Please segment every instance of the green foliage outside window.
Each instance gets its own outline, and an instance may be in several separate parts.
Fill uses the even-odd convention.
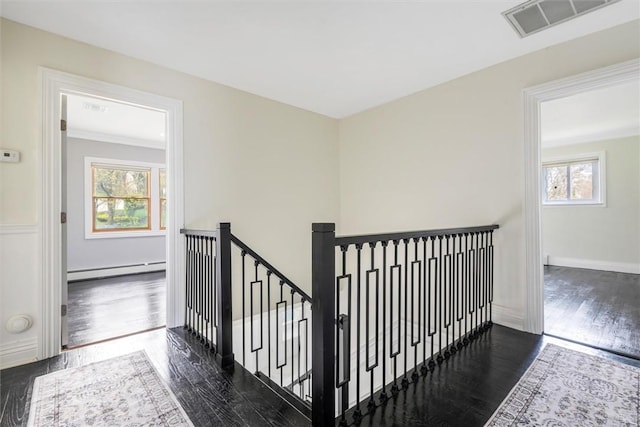
[[[150,177],[150,168],[119,168],[111,166],[94,164],[92,168],[93,178],[92,188],[93,196],[93,227],[95,231],[114,231],[150,228],[150,189],[149,185]]]

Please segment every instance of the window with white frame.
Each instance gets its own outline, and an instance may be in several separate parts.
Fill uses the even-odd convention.
[[[89,238],[163,235],[166,227],[166,176],[164,165],[160,164],[86,157],[85,162],[85,237]]]
[[[543,205],[600,205],[604,204],[605,185],[604,181],[605,157],[604,152],[567,157],[548,159],[543,161],[542,172],[542,195]]]

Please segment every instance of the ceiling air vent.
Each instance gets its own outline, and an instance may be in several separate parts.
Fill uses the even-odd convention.
[[[505,17],[522,38],[527,36],[597,9],[621,0],[531,0],[502,13]]]

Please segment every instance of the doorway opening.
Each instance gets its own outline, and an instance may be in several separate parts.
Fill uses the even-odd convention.
[[[167,222],[166,113],[146,106],[134,105],[117,100],[95,97],[88,94],[62,93],[61,98],[63,127],[62,134],[62,205],[66,220],[62,225],[63,255],[61,259],[63,276],[62,303],[62,348],[72,348],[162,327],[166,321],[166,232]]]
[[[542,335],[545,329],[544,318],[544,279],[541,222],[542,191],[541,108],[542,103],[591,91],[631,82],[637,82],[640,78],[640,60],[636,59],[525,89],[523,93],[524,119],[525,208],[525,296],[524,331]]]
[[[630,81],[543,102],[540,109],[541,125],[541,201],[542,249],[544,266],[544,333],[553,336],[635,358],[640,358],[640,243],[640,81]]]
[[[126,87],[41,67],[42,120],[43,124],[42,134],[40,188],[42,188],[40,207],[42,226],[39,234],[41,241],[42,286],[39,294],[42,322],[37,326],[41,337],[38,358],[42,359],[59,355],[63,348],[63,318],[60,313],[66,311],[63,302],[67,279],[62,257],[66,254],[63,227],[63,190],[66,186],[62,172],[63,164],[62,153],[64,134],[61,130],[61,119],[63,115],[63,95],[89,96],[104,100],[117,100],[121,103],[164,112],[166,121],[165,125],[166,207],[165,251],[166,271],[166,327],[180,326],[184,320],[184,264],[181,255],[183,251],[183,242],[180,235],[180,229],[184,224],[182,138],[182,101]],[[142,222],[144,216],[134,209],[128,217],[135,216]],[[104,216],[104,212],[98,212],[99,216]],[[105,223],[109,224],[108,213]],[[94,223],[98,229],[101,224]]]

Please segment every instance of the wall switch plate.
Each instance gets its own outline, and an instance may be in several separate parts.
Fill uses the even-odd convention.
[[[2,149],[0,149],[0,160],[1,162],[5,162],[18,163],[20,160],[20,152],[12,150]]]

